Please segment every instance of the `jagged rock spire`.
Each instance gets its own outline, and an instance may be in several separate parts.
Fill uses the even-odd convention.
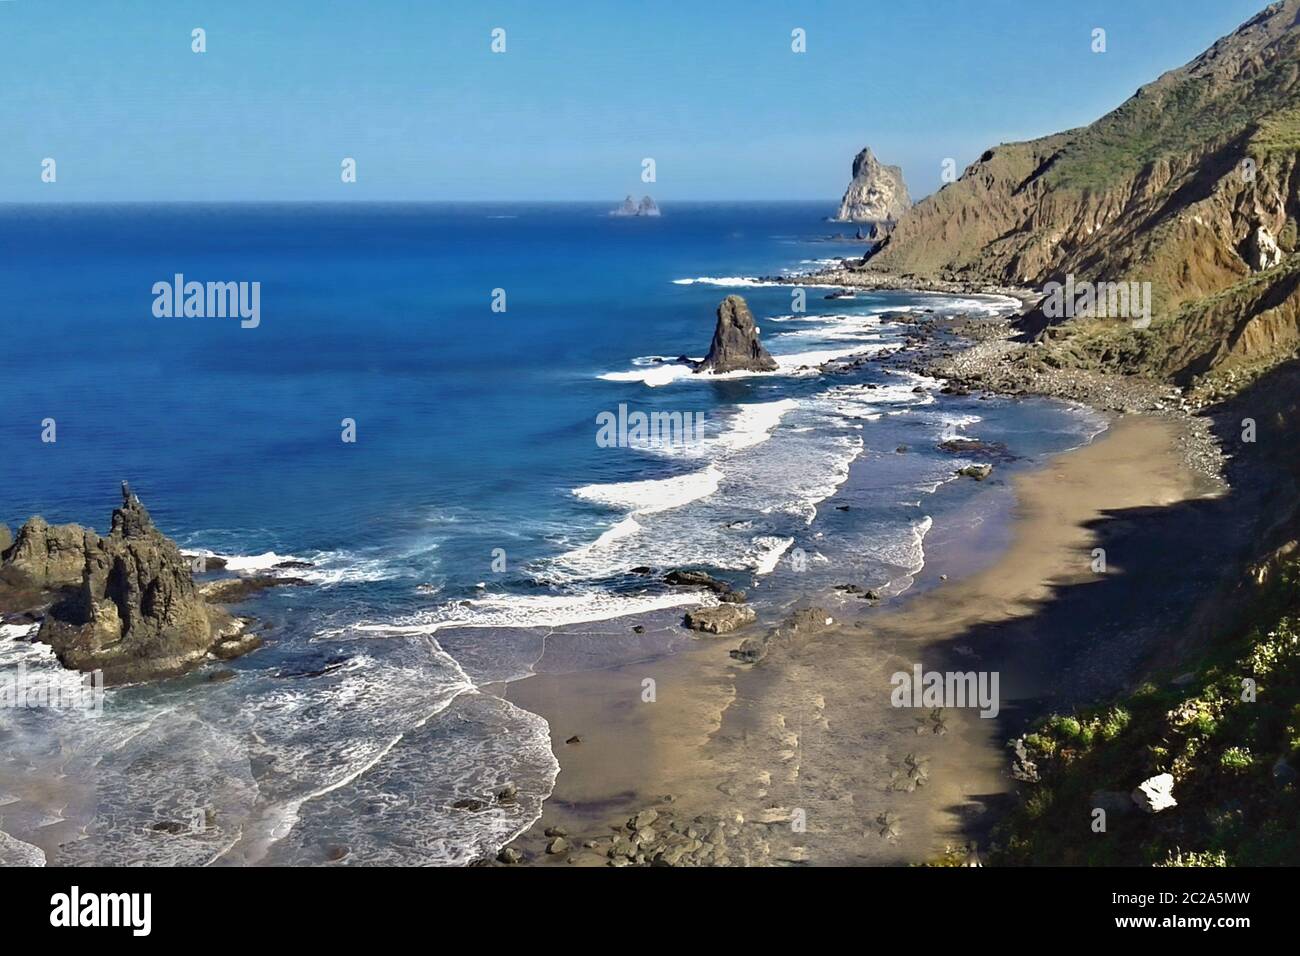
[[[696,368],[696,372],[724,373],[734,371],[775,371],[778,367],[776,362],[760,343],[758,330],[745,300],[739,295],[728,295],[717,308],[717,324],[709,351],[703,362]]]

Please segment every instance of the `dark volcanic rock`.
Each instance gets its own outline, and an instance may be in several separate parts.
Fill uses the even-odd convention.
[[[665,583],[676,586],[701,587],[711,590],[724,602],[737,604],[746,602],[747,597],[746,592],[735,588],[729,583],[714,578],[706,572],[689,570],[674,570],[665,575],[664,579]]]
[[[685,616],[685,625],[694,630],[716,634],[726,633],[752,623],[756,620],[756,615],[752,608],[733,604],[724,604],[713,607],[690,610]]]
[[[210,652],[214,657],[220,660],[230,660],[244,655],[261,646],[263,642],[261,637],[255,634],[243,632],[242,625],[235,625],[227,632],[223,632],[215,644],[211,647]]]
[[[212,582],[202,586],[201,593],[205,600],[218,604],[233,604],[245,600],[266,589],[283,586],[306,586],[309,582],[301,578],[293,577],[279,577],[271,575],[257,575],[255,576],[230,578]]]
[[[82,531],[82,575],[79,587],[52,607],[39,632],[39,639],[51,645],[63,666],[84,671],[102,669],[106,683],[142,680],[181,673],[204,661],[215,645],[247,646],[250,641],[236,621],[205,603],[191,576],[189,565],[173,542],[156,529],[146,509],[123,482],[123,504],[113,513],[111,533],[102,539],[92,531]],[[72,562],[60,561],[59,568]]]
[[[768,640],[761,638],[751,638],[744,639],[739,647],[731,650],[729,655],[734,659],[746,663],[756,663],[766,657]]]
[[[694,369],[698,373],[705,372],[722,373],[734,371],[775,371],[778,367],[776,362],[760,343],[752,314],[743,298],[736,295],[728,295],[717,309],[717,323],[710,349],[704,360]]]
[[[1017,460],[1017,456],[1011,454],[1006,445],[1000,442],[985,442],[977,439],[956,438],[943,441],[937,446],[941,451],[973,458],[979,458],[989,461],[1008,462]]]

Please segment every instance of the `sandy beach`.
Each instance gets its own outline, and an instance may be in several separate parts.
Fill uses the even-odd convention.
[[[1165,591],[1158,607],[1148,600],[1179,534],[1204,534],[1202,522],[1162,520],[1173,505],[1214,497],[1221,488],[1188,468],[1179,444],[1184,424],[1165,418],[1126,415],[1090,443],[983,489],[979,511],[936,525],[927,539],[927,563],[910,592],[874,607],[848,596],[809,596],[835,624],[777,645],[754,666],[733,660],[728,653],[747,635],[778,622],[761,621],[747,632],[681,641],[678,634],[661,653],[641,642],[626,661],[605,669],[547,673],[510,684],[501,691],[510,700],[547,718],[562,770],[541,820],[513,844],[528,861],[582,865],[636,862],[629,842],[611,850],[631,815],[651,808],[647,860],[676,832],[678,863],[906,864],[926,861],[985,837],[999,806],[1013,792],[1005,743],[1031,715],[1129,686],[1148,662],[1151,635],[1192,616],[1193,604]],[[1000,713],[986,720],[973,709],[891,707],[891,675],[920,663],[925,670],[997,672]],[[1204,595],[1211,584],[1189,566],[1183,586]],[[1099,544],[1110,546],[1105,573],[1094,571]],[[654,701],[645,700],[647,679],[653,680]]]

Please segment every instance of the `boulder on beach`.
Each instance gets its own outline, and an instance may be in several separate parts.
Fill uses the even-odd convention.
[[[768,642],[765,638],[751,637],[744,640],[739,646],[730,651],[730,656],[734,659],[743,663],[757,663],[765,657],[767,652]]]
[[[991,475],[993,468],[992,464],[982,463],[968,465],[960,469],[956,472],[959,476],[972,478],[978,481],[982,481],[986,479]]]
[[[704,360],[696,366],[695,373],[709,372],[718,374],[735,371],[776,371],[778,364],[759,342],[759,333],[746,301],[739,295],[728,295],[717,308],[717,321],[711,346]]]
[[[756,619],[756,612],[751,607],[735,604],[724,604],[713,607],[694,609],[685,615],[686,626],[694,630],[714,634],[723,634],[753,623]]]

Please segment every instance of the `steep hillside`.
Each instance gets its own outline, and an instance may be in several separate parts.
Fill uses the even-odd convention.
[[[1038,287],[1072,273],[1078,280],[1151,283],[1154,323],[1143,332],[1116,320],[1075,321],[1085,344],[1095,338],[1128,370],[1149,372],[1187,384],[1196,377],[1237,368],[1251,375],[1292,355],[1300,341],[1295,227],[1300,203],[1300,0],[1286,0],[1271,6],[1185,66],[1165,74],[1090,126],[1028,142],[1002,145],[989,150],[957,181],[915,206],[865,268],[871,271]],[[1028,322],[1034,334],[1051,322],[1040,314]]]

